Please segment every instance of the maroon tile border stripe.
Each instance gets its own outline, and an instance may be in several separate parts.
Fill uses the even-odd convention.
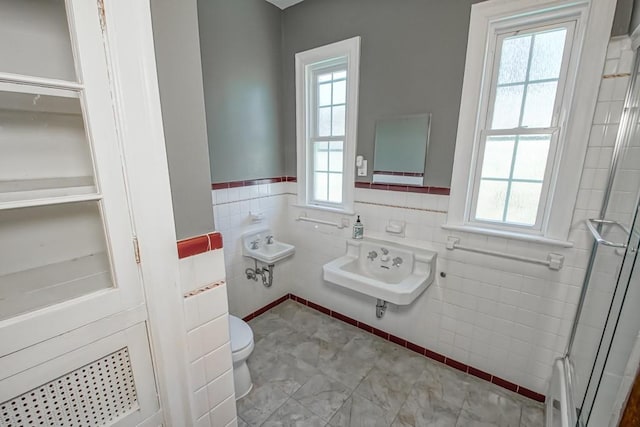
[[[185,258],[213,250],[221,249],[223,245],[222,235],[218,232],[213,232],[207,234],[184,239],[177,242],[178,255],[179,259]]]
[[[285,182],[295,182],[297,181],[296,177],[286,176],[282,176],[280,177],[276,177],[256,179],[239,181],[212,183],[210,187],[214,190],[233,188],[249,186],[265,184]]]
[[[262,314],[289,299],[316,310],[324,314],[359,328],[424,356],[481,379],[511,391],[538,402],[545,402],[545,396],[541,394],[465,364],[440,354],[371,326],[364,323],[292,294],[288,294],[244,317],[243,320],[248,321]]]
[[[450,189],[443,187],[421,186],[414,186],[390,184],[383,184],[355,181],[355,188],[376,189],[390,191],[409,192],[416,193],[442,195],[450,195]],[[214,190],[234,188],[273,183],[286,182],[297,182],[297,178],[290,176],[275,177],[237,181],[212,183],[210,187]],[[395,172],[391,174],[403,174],[406,176],[418,176],[421,174],[413,174]],[[387,174],[392,172],[383,172]]]
[[[252,313],[242,318],[245,321],[249,321],[256,317],[260,316],[260,315],[282,303],[291,298],[291,294],[287,294],[274,301]]]
[[[440,195],[450,195],[450,189],[443,187],[418,186],[414,186],[390,184],[386,184],[363,182],[358,181],[354,183],[356,188],[371,189],[391,191],[407,192]]]
[[[374,169],[373,174],[380,174],[396,176],[418,177],[422,177],[425,175],[422,173],[411,172],[389,171],[375,170]]]

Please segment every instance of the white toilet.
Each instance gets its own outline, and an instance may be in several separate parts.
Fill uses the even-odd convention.
[[[247,395],[251,390],[253,385],[248,367],[246,361],[254,349],[254,344],[253,333],[249,325],[241,319],[235,316],[229,315],[229,320],[231,347],[232,352],[233,370],[236,398],[237,400]]]

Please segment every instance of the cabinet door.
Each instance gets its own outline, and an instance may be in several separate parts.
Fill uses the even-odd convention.
[[[80,0],[0,0],[0,170],[0,357],[9,354],[103,318],[114,316],[144,303],[134,246],[134,233],[129,214],[122,161],[110,88],[99,7],[99,2]]]

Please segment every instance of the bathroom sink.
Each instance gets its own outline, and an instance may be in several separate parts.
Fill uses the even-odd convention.
[[[257,260],[267,264],[274,264],[293,255],[295,251],[295,246],[276,240],[271,230],[267,229],[261,229],[250,232],[244,234],[242,238],[242,247],[243,255]]]
[[[426,249],[388,240],[366,237],[361,240],[348,240],[346,254],[328,263],[323,266],[323,276],[326,281],[379,299],[399,305],[409,305],[434,281],[437,253]]]

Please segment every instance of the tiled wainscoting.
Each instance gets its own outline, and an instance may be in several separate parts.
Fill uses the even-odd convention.
[[[407,238],[428,242],[438,254],[436,282],[410,306],[390,306],[382,320],[375,317],[375,299],[336,287],[322,280],[322,264],[343,255],[352,230],[295,221],[301,215],[340,223],[343,217],[334,213],[305,209],[296,206],[296,183],[278,183],[261,186],[240,188],[245,194],[228,189],[214,191],[214,219],[225,240],[225,261],[231,313],[243,317],[289,293],[294,294],[422,347],[540,394],[545,394],[553,359],[563,353],[578,298],[591,243],[581,224],[575,227],[572,238],[576,245],[572,250],[462,233],[447,232],[440,227],[446,220],[448,196],[356,188],[356,210],[365,226],[365,233],[383,233],[390,220],[405,221]],[[241,255],[240,240],[242,233],[254,227],[268,225],[279,239],[297,246],[294,257],[275,266],[274,286],[268,289],[260,283],[247,280],[243,270],[254,263]],[[566,265],[559,271],[551,271],[545,267],[470,253],[445,250],[448,235],[459,237],[463,244],[518,254],[545,258],[548,252],[563,253]],[[261,224],[252,224],[249,213],[254,209],[264,211],[265,221]],[[248,190],[256,191],[254,195],[247,195]],[[346,217],[352,224],[355,217]]]
[[[266,227],[272,229],[277,239],[284,241],[283,236],[286,226],[284,213],[289,202],[288,192],[295,188],[295,182],[276,182],[254,185],[213,190],[214,216],[216,228],[224,237],[224,261],[226,268],[226,278],[228,285],[230,312],[241,317],[264,306],[289,292],[288,281],[282,279],[291,274],[292,259],[276,264],[274,272],[274,282],[272,288],[266,289],[260,281],[246,280],[245,268],[254,267],[253,261],[242,256],[241,238],[243,233],[261,227]],[[261,215],[263,219],[259,222],[253,222],[251,214]]]
[[[189,383],[192,393],[190,397],[193,425],[199,427],[237,426],[235,397],[228,318],[227,287],[225,281],[225,271],[221,237],[219,233],[211,233],[178,242],[180,279],[184,300],[183,304],[188,348],[187,352],[189,367]]]
[[[352,230],[298,221],[301,215],[339,223],[345,219],[352,224],[356,217],[297,206],[297,184],[293,182],[277,182],[213,190],[215,226],[224,237],[230,312],[243,317],[290,293],[406,341],[483,372],[539,394],[546,393],[553,360],[563,354],[574,317],[593,240],[584,223],[584,219],[598,217],[621,111],[621,102],[616,100],[624,83],[617,83],[601,93],[575,211],[565,213],[573,217],[569,239],[574,245],[570,248],[444,230],[441,226],[446,222],[449,198],[446,194],[415,193],[358,185],[355,191],[355,210],[365,225],[365,234],[384,234],[390,219],[406,223],[406,239],[427,242],[438,255],[436,281],[411,306],[390,306],[382,320],[375,317],[375,299],[331,285],[322,279],[322,265],[344,254]],[[259,226],[269,226],[278,239],[296,245],[295,257],[276,265],[273,288],[266,289],[260,283],[247,280],[243,270],[254,263],[241,255],[240,238],[244,232]],[[448,236],[459,238],[461,244],[530,257],[546,259],[549,252],[564,255],[564,266],[557,272],[542,266],[486,255],[445,249]],[[631,64],[623,54],[625,40],[611,42],[607,70],[615,68],[617,73]],[[264,221],[253,224],[250,213],[261,213]]]

